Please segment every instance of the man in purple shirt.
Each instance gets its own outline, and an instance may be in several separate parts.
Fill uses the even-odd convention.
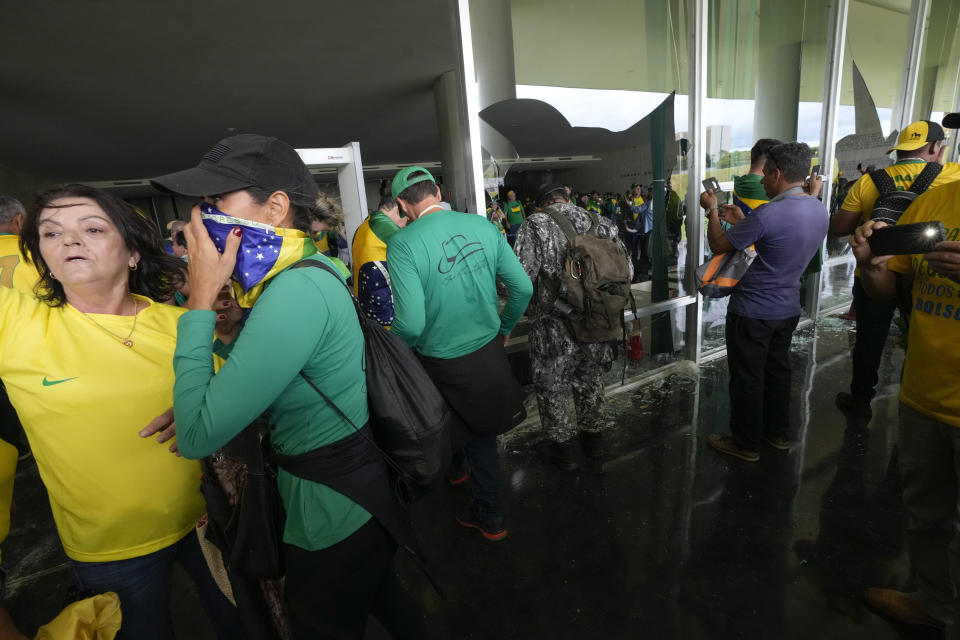
[[[828,228],[828,214],[822,203],[807,193],[806,182],[811,160],[811,150],[806,144],[793,142],[772,147],[767,154],[762,183],[770,201],[760,206],[748,217],[735,205],[718,206],[716,197],[709,191],[701,194],[700,203],[708,212],[708,242],[713,253],[741,250],[753,245],[758,255],[733,291],[727,313],[726,334],[731,414],[730,421],[731,436],[709,435],[708,444],[720,452],[751,462],[758,461],[761,441],[779,450],[788,450],[791,444],[788,434],[791,370],[789,360],[790,342],[801,313],[799,289],[802,273],[822,243]],[[733,225],[725,232],[721,225],[721,220]]]

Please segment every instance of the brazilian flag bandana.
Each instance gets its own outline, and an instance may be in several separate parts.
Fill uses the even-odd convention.
[[[277,227],[236,218],[223,213],[207,203],[202,203],[201,208],[203,222],[218,251],[223,253],[228,235],[234,227],[242,227],[243,233],[235,267],[232,275],[234,296],[241,307],[250,308],[262,292],[266,282],[279,273],[300,260],[316,253],[317,249],[313,241],[302,231]]]

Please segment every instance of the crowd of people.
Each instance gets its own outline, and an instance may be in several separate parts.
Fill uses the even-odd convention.
[[[655,200],[652,186],[633,182],[624,193],[606,192],[602,194],[596,190],[585,192],[573,191],[569,185],[562,185],[566,202],[572,204],[598,218],[604,218],[614,225],[630,254],[634,272],[634,283],[649,281],[654,252],[652,248],[655,208],[663,210],[665,240],[660,254],[669,265],[677,265],[678,246],[682,238],[686,209],[685,205],[677,193],[673,190],[671,180],[667,179],[664,183],[662,200]],[[486,216],[506,237],[511,247],[515,246],[517,236],[524,220],[541,208],[533,198],[518,199],[517,191],[511,188],[506,191],[505,199],[487,197]]]
[[[93,186],[71,185],[39,194],[27,209],[11,197],[0,198],[0,373],[9,410],[0,435],[0,536],[8,530],[13,470],[29,445],[49,496],[57,530],[82,593],[116,593],[124,616],[119,638],[172,638],[169,610],[172,564],[181,564],[194,583],[218,637],[362,638],[371,614],[396,638],[425,638],[425,613],[396,577],[394,554],[403,544],[385,513],[405,506],[371,437],[366,341],[355,307],[410,348],[454,415],[443,483],[467,489],[463,508],[450,519],[496,543],[508,538],[497,438],[524,419],[523,395],[505,349],[520,318],[526,315],[534,389],[544,438],[537,453],[548,464],[567,472],[605,454],[603,375],[613,364],[632,282],[647,279],[653,255],[675,260],[686,211],[667,179],[662,193],[635,183],[624,194],[577,193],[564,184],[544,184],[527,200],[510,188],[503,202],[489,200],[486,218],[450,210],[429,170],[413,165],[400,170],[348,245],[342,235],[342,215],[324,195],[294,149],[275,138],[246,134],[220,140],[194,167],[153,179],[158,188],[197,200],[188,220],[171,222],[167,250],[152,223],[125,201]],[[949,569],[960,497],[960,399],[954,343],[960,279],[960,165],[942,163],[945,135],[941,125],[922,120],[899,134],[896,164],[861,176],[832,218],[819,198],[824,179],[810,172],[813,152],[803,143],[761,139],[752,147],[750,171],[734,180],[732,203],[722,204],[711,189],[700,194],[709,248],[715,254],[751,253],[751,263],[733,287],[725,326],[730,388],[730,434],[710,434],[707,445],[743,462],[757,462],[764,447],[790,450],[791,340],[801,314],[800,281],[828,234],[848,235],[860,267],[854,286],[857,332],[851,388],[835,398],[842,410],[868,417],[891,317],[897,308],[911,321],[901,395],[900,457],[913,567],[920,580],[917,594],[871,588],[867,602],[903,622],[941,626],[955,619],[956,577]],[[264,636],[253,632],[242,612],[240,595],[225,586],[198,529],[208,511],[200,475],[260,422],[284,513],[279,552],[285,570],[282,597],[265,587],[258,598],[283,610]],[[885,224],[941,221],[947,238],[926,254],[874,256],[868,239]],[[0,637],[23,638],[0,607]],[[901,193],[917,184],[915,200],[894,201],[887,180]],[[665,247],[651,247],[655,225],[662,224]],[[570,282],[571,256],[581,256],[574,284]],[[960,127],[960,114],[949,114],[942,125]]]

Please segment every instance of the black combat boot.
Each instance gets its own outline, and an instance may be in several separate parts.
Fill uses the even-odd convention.
[[[602,439],[602,432],[596,431],[585,431],[581,430],[579,433],[580,445],[586,457],[596,459],[602,458],[603,454]]]
[[[537,453],[542,460],[551,464],[564,471],[573,471],[578,469],[579,465],[576,459],[576,444],[572,438],[565,442],[556,442],[548,439],[540,442],[537,446]]]

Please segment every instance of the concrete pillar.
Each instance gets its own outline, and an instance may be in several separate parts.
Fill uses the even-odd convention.
[[[435,81],[434,90],[438,129],[441,148],[442,182],[442,191],[444,198],[448,200],[454,210],[475,213],[479,212],[476,193],[480,193],[482,198],[482,181],[477,177],[483,175],[478,163],[475,167],[471,132],[463,88],[464,84],[459,70],[451,70],[443,74]]]
[[[958,71],[955,65],[950,64],[956,36],[957,27],[960,20],[960,4],[949,0],[933,0],[930,4],[928,20],[926,24],[920,69],[917,74],[916,93],[911,121],[928,119],[934,108],[935,95],[938,87],[945,85],[953,86],[957,83]]]
[[[915,101],[920,73],[925,27],[931,4],[930,0],[912,0],[911,4],[907,46],[905,56],[900,93],[893,107],[891,118],[891,127],[901,131],[912,122]]]
[[[681,78],[677,77],[678,71],[670,66],[671,55],[663,48],[671,45],[673,36],[671,30],[672,24],[669,1],[665,0],[644,3],[643,18],[642,22],[637,25],[638,37],[642,35],[645,58],[644,62],[648,81],[652,87],[663,87],[665,91],[675,88],[682,92]]]
[[[441,148],[441,159],[443,182],[442,190],[444,199],[453,197],[451,204],[457,210],[467,189],[466,180],[466,159],[462,151],[462,145],[458,139],[462,132],[466,130],[465,114],[461,108],[459,91],[460,81],[457,70],[449,70],[436,79],[434,86],[434,93],[439,137]]]
[[[450,0],[457,40],[457,67],[440,75],[433,84],[439,137],[440,141],[443,184],[442,193],[455,211],[485,214],[485,204],[483,190],[483,171],[481,158],[478,90],[473,52],[469,0]]]
[[[481,110],[500,101],[516,98],[514,52],[510,0],[473,0],[470,5],[471,30],[479,98],[479,106]]]
[[[470,5],[471,31],[478,89],[479,111],[500,101],[516,98],[514,49],[510,0],[471,0]],[[483,155],[485,174],[493,178],[498,171],[501,178],[518,155],[511,142],[498,131],[481,120],[480,125],[480,139]],[[491,157],[496,159],[497,169],[491,167]]]
[[[948,138],[948,153],[946,154],[945,161],[950,162],[956,162],[960,161],[960,131],[954,131]],[[960,82],[957,82],[957,94],[954,103],[954,112],[960,112]]]
[[[754,120],[754,139],[769,138],[791,141],[796,140],[801,68],[803,11],[804,3],[800,2],[764,3],[759,12],[759,48]]]

